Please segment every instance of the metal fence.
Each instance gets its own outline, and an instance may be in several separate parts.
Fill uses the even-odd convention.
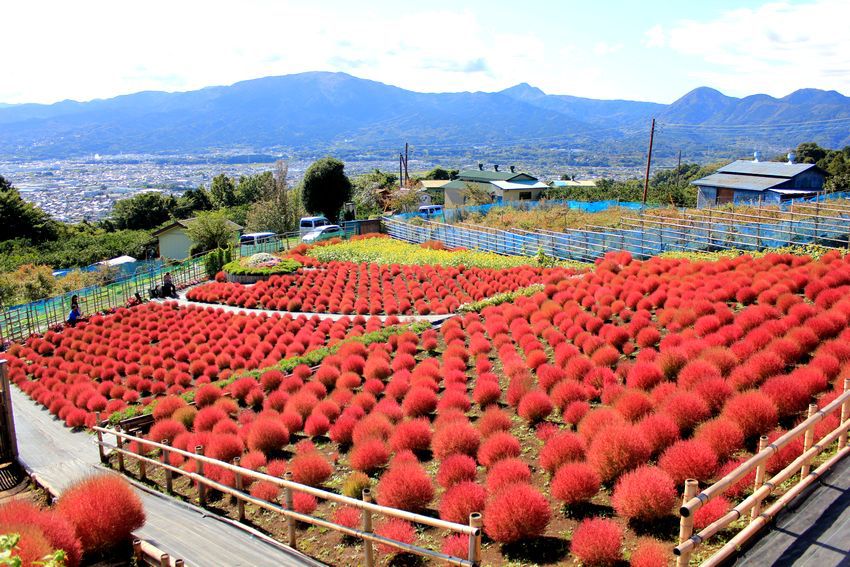
[[[548,256],[564,260],[592,261],[613,250],[626,250],[638,258],[646,258],[668,251],[712,251],[734,249],[754,251],[789,245],[815,243],[833,247],[850,248],[850,205],[834,201],[818,200],[790,202],[778,208],[746,208],[743,212],[732,209],[692,210],[682,209],[677,217],[663,216],[653,209],[642,209],[623,217],[621,228],[590,226],[586,230],[548,231],[504,230],[467,223],[452,224],[427,221],[415,224],[391,218],[384,218],[385,231],[392,237],[414,243],[436,240],[448,246],[470,248],[508,255],[534,255],[541,252]]]
[[[605,211],[611,208],[620,208],[638,210],[657,207],[657,205],[646,205],[641,203],[616,200],[596,201],[590,202],[569,200],[545,199],[543,200],[526,200],[504,201],[496,203],[448,208],[444,208],[442,212],[433,217],[448,223],[460,222],[475,214],[485,215],[495,208],[511,208],[527,211],[557,207],[566,207],[575,210],[592,213]],[[412,218],[422,218],[421,214],[417,212],[410,212],[394,215],[391,219],[396,220],[408,220]]]
[[[201,253],[179,262],[165,261],[159,264],[150,264],[131,275],[119,278],[105,284],[71,291],[59,295],[28,303],[4,307],[0,311],[0,347],[12,341],[24,340],[32,334],[43,332],[52,326],[66,321],[69,313],[71,296],[77,295],[84,315],[100,312],[126,305],[137,293],[146,299],[151,289],[162,284],[164,273],[170,273],[176,288],[184,288],[209,279],[204,262],[206,253]],[[299,242],[299,233],[293,232],[273,236],[253,245],[241,245],[233,248],[234,259],[262,252],[273,253],[290,248]]]

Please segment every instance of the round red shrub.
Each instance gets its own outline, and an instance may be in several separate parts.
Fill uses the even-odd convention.
[[[14,500],[0,506],[0,532],[7,533],[14,531],[8,528],[15,524],[22,524],[39,530],[51,545],[51,551],[58,548],[66,552],[66,567],[77,567],[80,563],[82,551],[80,542],[76,535],[74,526],[57,511],[41,509],[29,501]]]
[[[315,452],[307,452],[295,456],[289,463],[290,469],[293,473],[293,481],[312,486],[318,486],[325,482],[331,475],[333,471],[332,465],[326,461],[321,455]]]
[[[605,428],[596,434],[587,451],[587,460],[596,470],[603,482],[609,482],[628,470],[635,468],[646,461],[650,457],[651,449],[649,444],[634,426],[622,425],[613,425]]]
[[[268,417],[262,418],[262,417],[252,422],[247,438],[247,444],[250,449],[260,451],[267,455],[280,451],[283,447],[289,443],[289,433],[286,427],[277,419]]]
[[[84,552],[100,552],[129,541],[133,531],[141,527],[145,522],[145,514],[141,500],[126,481],[114,474],[103,474],[89,477],[69,487],[58,500],[56,510],[61,514],[73,525]]]
[[[612,504],[618,515],[627,519],[647,522],[659,519],[671,514],[677,500],[677,491],[673,479],[663,470],[657,467],[644,465],[621,476],[615,486],[612,498]]]
[[[477,427],[482,436],[486,438],[497,431],[509,431],[512,426],[511,420],[507,413],[496,407],[490,407],[481,415],[476,424]]]
[[[548,501],[542,494],[530,485],[520,483],[511,486],[492,497],[485,507],[484,516],[484,529],[488,536],[497,542],[508,543],[536,537],[544,532],[551,518],[551,512]]]
[[[402,462],[398,464],[393,463],[388,471],[383,474],[378,482],[378,504],[412,512],[418,512],[425,508],[434,497],[434,487],[431,483],[431,479],[419,463]]]
[[[742,430],[736,422],[727,419],[717,418],[703,423],[695,430],[694,438],[708,444],[715,452],[719,460],[724,461],[730,457],[733,453],[743,448],[744,444],[744,435]]]
[[[552,474],[565,463],[569,462],[583,460],[585,453],[585,443],[581,437],[569,431],[562,431],[554,435],[548,439],[541,450],[539,456],[540,466]]]
[[[601,484],[601,479],[593,467],[583,462],[565,463],[558,469],[551,482],[551,490],[552,496],[568,505],[589,501],[599,491]]]
[[[276,502],[280,495],[281,489],[279,486],[272,482],[268,481],[257,481],[251,484],[249,492],[251,496],[269,502]]]
[[[439,511],[440,518],[444,520],[458,523],[467,524],[471,513],[484,511],[487,496],[487,492],[483,486],[471,481],[464,481],[454,485],[445,492],[440,502]]]
[[[416,534],[413,525],[403,520],[396,518],[391,518],[378,525],[375,530],[375,533],[386,538],[408,544],[412,544],[415,540]],[[388,554],[396,553],[403,551],[398,548],[387,544],[378,544],[377,548],[381,553]]]
[[[445,425],[437,430],[432,439],[432,448],[434,455],[437,459],[442,460],[453,454],[459,453],[472,456],[476,455],[478,449],[481,441],[479,432],[471,424],[464,422],[458,421]]]
[[[452,557],[467,558],[468,554],[469,537],[463,534],[456,534],[445,538],[441,547],[441,553]]]
[[[405,396],[402,404],[402,408],[405,415],[409,417],[417,417],[424,416],[433,412],[436,408],[439,401],[437,394],[431,388],[420,386],[411,388]]]
[[[488,468],[500,460],[507,458],[519,457],[521,450],[521,446],[519,441],[512,434],[505,432],[496,432],[486,439],[480,446],[477,454],[479,463]]]
[[[732,504],[724,497],[720,496],[711,499],[697,510],[694,514],[694,529],[698,531],[703,529],[726,514],[732,508]]]
[[[582,521],[573,534],[571,545],[571,552],[580,559],[584,565],[593,566],[614,566],[622,560],[622,554],[621,550],[623,539],[623,534],[619,525],[614,520],[603,518],[590,518]]]
[[[549,396],[543,390],[532,390],[523,396],[520,401],[517,412],[523,419],[530,423],[535,423],[547,418],[554,408]]]
[[[432,435],[430,424],[426,418],[407,421],[399,424],[396,428],[390,439],[390,445],[394,451],[412,450],[417,451],[422,451],[426,450],[430,447]]]
[[[368,474],[385,465],[389,458],[389,452],[384,442],[379,439],[365,439],[367,440],[355,444],[352,448],[349,454],[349,464],[354,469]]]
[[[528,466],[522,460],[515,458],[509,458],[497,462],[489,471],[486,478],[486,485],[488,490],[491,494],[497,492],[502,488],[511,484],[518,483],[526,483],[530,481],[531,477],[531,472]]]
[[[748,391],[733,396],[725,404],[721,416],[736,422],[741,428],[744,433],[745,439],[765,433],[777,425],[778,417],[777,408],[771,399],[763,393],[758,391]]]
[[[682,431],[690,431],[697,424],[710,417],[711,413],[709,406],[703,398],[697,394],[692,392],[679,390],[668,396],[664,402],[663,411],[672,417]]]
[[[647,537],[643,537],[638,540],[636,548],[633,552],[630,559],[630,567],[667,567],[669,558],[671,553],[669,547],[657,540]]]
[[[661,456],[658,462],[660,468],[667,472],[673,479],[676,486],[683,486],[685,480],[691,478],[696,479],[703,483],[708,481],[717,469],[718,465],[717,455],[707,443],[699,440],[692,439],[678,441],[667,449]]]
[[[468,455],[460,454],[455,454],[446,458],[441,463],[436,477],[438,484],[444,488],[448,488],[460,482],[475,480],[477,472],[476,461]]]
[[[54,549],[50,542],[43,532],[35,526],[29,525],[22,523],[11,523],[3,526],[3,533],[17,533],[20,537],[16,548],[12,556],[19,558],[23,567],[33,567],[40,564],[44,557],[52,553]]]

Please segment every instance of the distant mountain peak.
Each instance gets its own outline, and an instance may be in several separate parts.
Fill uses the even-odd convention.
[[[525,82],[523,82],[498,92],[516,99],[526,100],[540,98],[546,96],[546,93],[539,88],[532,86]]]

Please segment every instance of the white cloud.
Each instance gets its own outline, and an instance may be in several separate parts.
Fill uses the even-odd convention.
[[[425,9],[398,14],[358,6],[344,12],[295,1],[245,0],[237,4],[226,0],[194,1],[152,0],[140,3],[93,0],[82,3],[24,0],[0,2],[0,21],[17,23],[4,27],[4,49],[0,50],[0,102],[49,102],[64,98],[83,100],[142,90],[186,90],[264,76],[316,70],[346,71],[359,76],[417,90],[454,91],[500,89],[522,81],[534,82],[548,77],[558,68],[534,31],[493,33],[481,26],[474,12],[462,10],[440,11]]]
[[[781,97],[801,87],[833,89],[850,94],[850,36],[847,32],[847,23],[850,19],[850,3],[845,0],[816,0],[805,4],[769,3],[755,9],[739,9],[728,12],[712,21],[682,21],[669,31],[669,46],[678,52],[700,58],[710,65],[710,70],[690,71],[691,76],[728,94],[743,95],[759,92]]]
[[[600,41],[595,44],[593,50],[594,54],[600,56],[604,56],[609,55],[615,53],[619,51],[623,48],[623,43],[618,43],[612,44],[604,41]]]
[[[657,24],[645,32],[643,43],[646,47],[664,47],[666,44],[666,35],[664,29],[660,24]]]

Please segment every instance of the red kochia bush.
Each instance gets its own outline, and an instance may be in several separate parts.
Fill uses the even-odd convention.
[[[290,468],[293,473],[293,481],[305,484],[312,486],[318,486],[325,482],[331,475],[333,471],[332,466],[318,452],[307,452],[295,456],[290,462]]]
[[[573,461],[578,461],[584,458],[585,450],[585,443],[581,437],[569,431],[563,431],[554,435],[546,442],[539,455],[540,465],[552,475],[562,464]]]
[[[422,466],[415,462],[402,461],[399,465],[394,461],[389,470],[382,475],[377,487],[377,500],[380,505],[415,512],[421,511],[430,503],[434,495],[433,485],[430,478]]]
[[[778,413],[775,405],[767,395],[758,391],[748,391],[734,396],[727,401],[722,412],[722,417],[736,422],[742,429],[746,438],[765,433],[777,425]]]
[[[479,448],[480,440],[480,435],[478,431],[468,423],[460,421],[448,424],[438,429],[434,435],[432,441],[432,448],[434,455],[437,459],[442,460],[453,454],[459,453],[474,456]]]
[[[37,527],[21,523],[8,524],[3,526],[4,533],[15,533],[19,535],[20,539],[14,552],[14,556],[20,559],[22,567],[29,567],[37,565],[42,561],[44,557],[55,550],[48,539]]]
[[[643,463],[650,457],[651,449],[646,440],[634,426],[614,425],[601,430],[594,438],[588,449],[587,456],[587,461],[595,468],[604,483],[612,480],[624,472],[638,466]]]
[[[392,518],[376,526],[375,533],[386,538],[404,543],[411,544],[415,541],[416,534],[414,528],[409,522],[396,518]],[[395,553],[402,551],[398,548],[387,544],[378,544],[377,549],[381,552],[387,554]]]
[[[9,533],[13,531],[10,526],[16,524],[27,525],[39,530],[50,544],[51,550],[60,549],[66,552],[66,567],[77,567],[81,561],[82,550],[73,525],[59,513],[55,511],[41,509],[27,501],[18,500],[9,502],[0,507],[0,532]],[[43,556],[38,556],[39,560]]]
[[[693,478],[703,482],[709,481],[718,466],[717,456],[709,445],[702,441],[692,439],[679,441],[668,448],[661,456],[658,462],[660,467],[672,477],[677,487],[683,485],[686,479]]]
[[[538,536],[544,532],[551,518],[551,512],[548,501],[542,494],[530,485],[520,483],[509,486],[491,498],[484,511],[484,528],[488,536],[499,542],[508,543],[527,539]]]
[[[248,433],[247,442],[249,449],[260,451],[267,455],[281,450],[289,441],[289,433],[286,428],[281,422],[274,418],[265,418],[256,419],[252,424]]]
[[[703,423],[697,429],[693,438],[706,442],[712,448],[721,461],[726,459],[744,446],[744,434],[740,427],[736,422],[725,419],[717,418]]]
[[[72,486],[64,492],[58,501],[56,509],[73,525],[84,552],[100,552],[129,541],[131,533],[145,524],[145,514],[141,501],[129,484],[117,475],[105,474],[90,477]]]
[[[470,481],[475,479],[477,470],[476,464],[474,459],[467,455],[459,454],[455,454],[446,458],[440,465],[437,475],[437,481],[439,485],[445,488],[449,488],[455,484],[465,481]]]
[[[603,518],[593,518],[582,521],[574,533],[571,544],[571,552],[578,557],[583,564],[590,566],[609,566],[614,565],[621,561],[622,557],[621,549],[623,537],[622,530],[615,521]]]
[[[385,465],[389,458],[389,452],[384,442],[379,439],[365,439],[367,440],[355,444],[349,454],[349,463],[353,469],[366,473],[370,473]]]
[[[534,423],[547,418],[554,408],[549,396],[541,390],[532,390],[523,396],[519,403],[517,413],[529,423]]]
[[[677,499],[677,491],[673,479],[664,471],[657,467],[645,465],[623,475],[618,481],[614,489],[612,500],[612,504],[618,515],[630,520],[652,521],[669,515],[672,511]]]
[[[419,451],[429,449],[432,435],[430,424],[427,419],[413,419],[399,424],[392,435],[390,443],[394,451],[410,450]]]
[[[507,458],[518,457],[521,452],[521,446],[519,441],[512,434],[505,432],[497,432],[492,434],[489,438],[482,443],[478,451],[478,461],[483,465],[488,468],[500,460]]]
[[[720,496],[712,499],[697,510],[694,515],[694,530],[701,530],[721,517],[731,509],[732,505],[725,497]]]
[[[442,498],[439,508],[440,518],[447,521],[466,524],[469,520],[469,515],[474,512],[483,512],[487,497],[487,493],[484,487],[474,482],[464,481],[453,486],[446,491]]]
[[[601,482],[600,478],[593,467],[583,462],[577,462],[563,464],[555,474],[551,484],[551,490],[552,496],[568,505],[589,501],[599,490]]]
[[[531,479],[531,472],[528,466],[521,459],[514,458],[500,460],[489,471],[486,478],[486,485],[488,490],[491,494],[497,492],[506,486],[516,483],[528,483]]]
[[[637,546],[630,559],[630,567],[666,567],[668,564],[668,559],[670,554],[667,546],[661,542],[652,538],[646,537],[638,540]]]

